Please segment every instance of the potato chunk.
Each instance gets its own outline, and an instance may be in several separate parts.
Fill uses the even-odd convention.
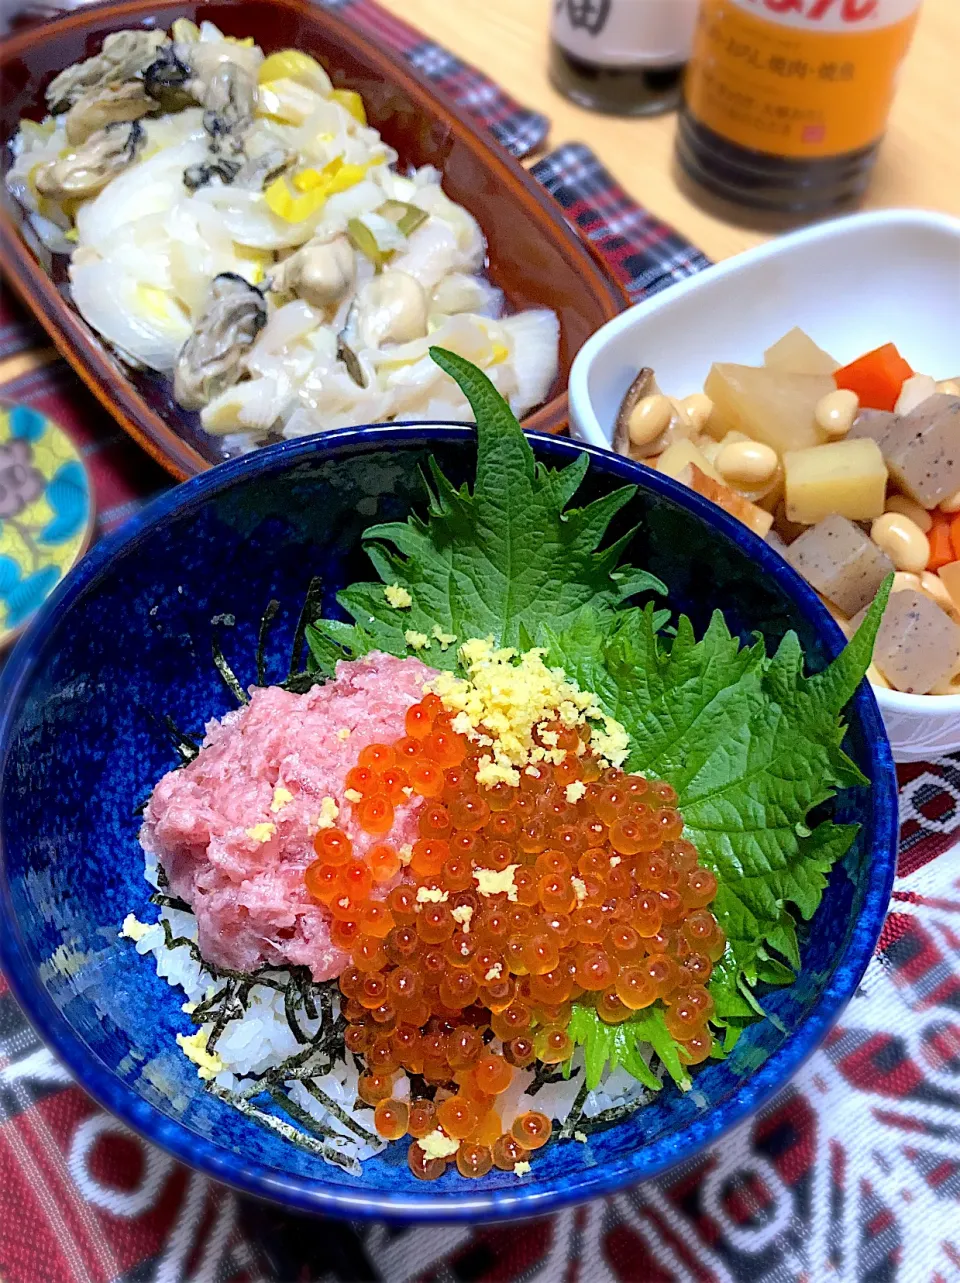
[[[849,618],[872,601],[885,577],[894,571],[892,561],[853,522],[840,515],[832,514],[803,532],[785,551],[785,558],[815,589]]]
[[[784,373],[807,375],[831,375],[839,366],[839,362],[822,349],[799,327],[795,327],[764,352],[764,367]]]
[[[715,480],[699,468],[696,463],[690,463],[675,479],[713,502],[746,525],[761,538],[765,538],[773,523],[772,515],[757,506],[724,484]]]
[[[713,366],[703,388],[714,404],[714,410],[706,426],[707,432],[719,439],[731,431],[742,431],[753,439],[769,445],[780,453],[809,447],[828,440],[827,435],[817,424],[814,417],[815,406],[823,396],[837,389],[831,375],[788,374],[777,370],[722,363]]]
[[[806,449],[786,452],[783,458],[785,481],[785,509],[788,520],[811,526],[834,512],[854,520],[869,520],[883,514],[887,479],[887,470],[880,449],[872,439],[838,441]]]
[[[901,490],[926,509],[932,509],[943,499],[960,488],[960,396],[938,393],[929,397],[907,415],[900,417],[886,435],[881,446],[891,475]]]
[[[907,693],[926,694],[950,679],[960,663],[960,629],[932,599],[917,590],[908,589],[891,595],[882,620],[874,649],[873,662],[894,689]],[[853,621],[858,626],[864,611]]]

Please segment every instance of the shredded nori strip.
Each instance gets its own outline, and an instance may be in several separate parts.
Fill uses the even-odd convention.
[[[158,717],[148,709],[146,713],[151,720],[158,725],[171,740],[180,763],[172,769],[180,769],[198,756],[200,749],[194,739],[180,730],[169,715]],[[134,808],[133,815],[139,816],[143,815],[152,795],[152,791]]]
[[[227,1023],[242,1018],[246,1013],[251,990],[257,983],[284,993],[284,1015],[296,1041],[311,1053],[315,1051],[326,1053],[331,1066],[336,1059],[334,1042],[344,1026],[332,1020],[332,1001],[328,993],[324,1014],[324,1023],[312,1037],[303,1031],[297,1016],[297,1004],[299,999],[307,1019],[316,1020],[319,1014],[313,994],[308,986],[312,983],[297,975],[291,975],[285,984],[273,977],[242,978],[239,972],[229,978],[226,986],[210,998],[199,1004],[192,1014],[193,1023],[200,1025],[214,1019],[214,1028],[206,1044],[211,1050]]]
[[[298,674],[288,677],[282,684],[283,689],[294,694],[305,694],[318,684],[319,676],[306,670]]]
[[[308,1115],[311,1130],[302,1132],[285,1120],[258,1108],[245,1099],[236,1097],[227,1091],[210,1083],[206,1089],[218,1098],[231,1105],[245,1116],[252,1118],[266,1128],[279,1134],[292,1143],[355,1176],[361,1175],[361,1166],[354,1154],[343,1151],[339,1146],[354,1143],[336,1133],[321,1142],[313,1132],[319,1131],[319,1124]]]
[[[235,1009],[235,994],[238,983],[234,980],[230,980],[224,990],[223,1000],[206,1043],[206,1051],[212,1052],[226,1025],[231,1020],[237,1018],[233,1013]],[[242,1005],[239,1010],[239,1016],[246,1014]]]
[[[278,1088],[270,1087],[268,1092],[273,1101],[302,1127],[308,1132],[313,1132],[329,1139],[335,1138],[339,1135],[335,1130],[316,1119],[306,1110]]]
[[[149,899],[151,903],[160,907],[164,907],[190,913],[192,912],[190,905],[179,897],[170,895],[158,891],[151,894]]]
[[[328,1128],[302,1108],[279,1092],[273,1095],[274,1103],[303,1127],[302,1132],[283,1119],[258,1107],[248,1100],[210,1082],[206,1089],[213,1095],[264,1126],[282,1135],[292,1143],[356,1175],[360,1174],[360,1165],[353,1152],[345,1152],[345,1146],[354,1146],[355,1142]]]
[[[315,1020],[318,1018],[318,1011],[313,996],[311,984],[298,976],[297,981],[301,1000],[305,1014],[308,1019]]]
[[[331,1073],[335,1065],[335,1060],[329,1059],[324,1063],[308,1060],[305,1064],[290,1066],[295,1057],[291,1057],[286,1061],[261,1075],[261,1091],[267,1080],[278,1085],[291,1081],[305,1082]],[[307,1049],[311,1057],[322,1053],[314,1044]],[[255,1097],[259,1092],[250,1091],[251,1098]]]
[[[195,942],[186,937],[174,937],[170,923],[167,919],[161,919],[160,924],[163,930],[165,944],[168,949],[187,948],[192,958],[196,961],[215,979],[231,979],[240,982],[249,981],[281,992],[285,990],[287,984],[264,972],[284,970],[268,964],[252,973],[219,967],[204,958]]]
[[[330,1144],[325,1144],[323,1148],[323,1156],[324,1160],[342,1169],[356,1178],[360,1177],[362,1173],[361,1165],[354,1155],[343,1153],[337,1150]]]
[[[253,986],[251,982],[245,982],[241,985],[237,995],[237,1001],[242,1005],[244,1012],[248,1003],[251,989]]]
[[[289,1080],[302,1080],[308,1077],[320,1076],[331,1071],[333,1064],[333,1060],[322,1066],[311,1063],[313,1057],[324,1051],[315,1044],[311,1044],[300,1052],[295,1053],[279,1064],[257,1075],[249,1075],[252,1081],[244,1090],[244,1095],[254,1099],[271,1085],[278,1085]]]
[[[165,738],[171,742],[175,752],[180,760],[181,767],[196,758],[200,751],[199,745],[194,738],[180,729],[169,714],[158,715],[148,708],[144,708],[145,714],[160,730]]]
[[[408,1078],[410,1086],[410,1099],[424,1098],[434,1101],[438,1088],[438,1084],[427,1083],[422,1075],[408,1071]]]
[[[162,919],[161,923],[166,947],[171,950],[182,947],[186,947],[192,958],[203,966],[207,965],[201,955],[198,947],[195,942],[186,937],[174,937],[170,922],[166,919]]]
[[[564,1080],[564,1075],[562,1071],[538,1061],[534,1070],[534,1078],[532,1084],[526,1089],[525,1094],[533,1096],[546,1084],[556,1083]],[[580,1071],[576,1069],[572,1071],[571,1077]]]
[[[324,1027],[331,1023],[333,1017],[332,1008],[332,994],[331,990],[333,982],[319,986],[318,993],[320,1008],[320,1014]],[[345,1018],[341,1015],[337,1020],[342,1020],[345,1028],[346,1022]]]
[[[277,1131],[292,1142],[321,1157],[327,1157],[327,1147],[316,1139],[314,1135],[301,1133],[282,1120],[261,1110],[242,1097],[238,1097],[226,1089],[212,1083],[207,1085],[207,1090],[214,1096],[231,1105],[244,1115],[255,1119],[272,1130]],[[311,1132],[316,1126],[315,1120],[311,1119]]]
[[[303,1079],[302,1085],[320,1104],[332,1114],[345,1126],[367,1143],[379,1147],[383,1143],[381,1138],[367,1130],[347,1113],[330,1097],[310,1079]]]
[[[335,1020],[330,1023],[326,1023],[320,1028],[326,1031],[324,1036],[317,1043],[320,1050],[330,1057],[332,1063],[340,1061],[346,1064],[347,1051],[343,1038],[348,1022],[342,1014],[338,1014]],[[322,1017],[326,1022],[329,1017]]]
[[[189,736],[178,728],[169,713],[162,716],[162,723],[166,728],[173,742],[174,749],[184,764],[194,760],[200,752],[200,748],[193,738]]]
[[[305,690],[316,683],[312,673],[301,670],[307,626],[322,614],[322,600],[323,582],[320,576],[314,576],[310,581],[295,631],[287,680],[284,684],[285,688],[297,694],[304,691],[295,689],[294,684],[308,679],[309,683]]]
[[[207,1022],[223,1001],[228,989],[223,987],[208,998],[198,1003],[191,1014],[191,1018],[195,1024],[202,1024]]]
[[[243,689],[223,653],[220,643],[218,634],[214,633],[211,640],[211,650],[214,663],[226,687],[241,705],[249,703],[249,697]]]
[[[215,979],[230,979],[251,985],[258,984],[283,993],[291,983],[296,987],[301,983],[303,974],[310,975],[306,967],[285,967],[278,964],[264,964],[253,972],[246,972],[219,966],[204,958],[195,942],[186,937],[174,937],[168,919],[160,919],[166,947],[170,949],[187,947],[192,957]],[[285,973],[287,978],[280,979]]]
[[[284,988],[284,1013],[289,1027],[294,1037],[299,1044],[304,1045],[309,1042],[309,1038],[302,1030],[296,1017],[295,1005],[297,996],[296,989],[296,982],[294,981]]]
[[[584,1079],[566,1119],[560,1129],[558,1135],[559,1139],[571,1139],[582,1114],[584,1104],[589,1091],[586,1079]]]
[[[648,1097],[640,1097],[621,1105],[612,1107],[600,1113],[589,1118],[581,1118],[577,1129],[587,1134],[607,1129],[631,1115],[648,1103]]]
[[[266,674],[265,649],[270,627],[280,608],[280,602],[276,599],[271,599],[262,615],[258,635],[258,641],[256,655],[257,685],[263,687],[267,685]]]

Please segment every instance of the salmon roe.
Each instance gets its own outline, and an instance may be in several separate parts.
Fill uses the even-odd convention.
[[[603,1021],[617,1025],[639,1010],[660,1003],[683,1062],[693,1066],[710,1055],[712,1002],[706,986],[727,942],[710,908],[718,886],[683,833],[676,793],[668,783],[625,774],[591,753],[589,727],[540,726],[540,746],[554,746],[553,758],[522,771],[519,786],[476,784],[482,749],[454,729],[440,698],[430,693],[406,712],[403,735],[392,744],[368,744],[345,779],[354,820],[374,840],[361,860],[343,829],[327,827],[314,840],[317,859],[304,872],[307,893],[331,909],[333,941],[351,957],[340,978],[346,1047],[364,1063],[357,1094],[374,1112],[374,1128],[384,1140],[412,1137],[407,1160],[416,1177],[432,1181],[452,1163],[464,1177],[483,1177],[493,1166],[508,1171],[550,1140],[551,1119],[533,1110],[502,1121],[494,1105],[520,1071],[535,1063],[562,1065],[574,1051],[567,1029],[573,1002],[592,1004]],[[396,808],[415,804],[419,839],[404,853],[389,841]],[[417,1075],[439,1098],[399,1098],[395,1089],[402,1074]],[[439,1133],[443,1144],[428,1146],[425,1139]]]

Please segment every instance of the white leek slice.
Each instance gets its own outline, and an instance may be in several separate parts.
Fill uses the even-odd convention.
[[[435,314],[446,315],[469,312],[494,318],[500,317],[503,310],[503,293],[482,278],[462,273],[452,273],[441,280],[433,291],[430,310]]]
[[[430,293],[444,277],[463,268],[463,256],[459,248],[455,232],[450,225],[436,218],[430,218],[407,238],[404,249],[397,252],[391,263],[391,267],[411,275]]]
[[[129,236],[132,225],[149,216],[168,212],[184,197],[183,172],[186,167],[203,160],[206,153],[205,145],[198,141],[188,141],[177,146],[163,149],[149,159],[125,171],[114,179],[92,200],[85,203],[77,213],[77,227],[80,244],[92,247],[105,257],[109,256],[116,236],[121,232]]]
[[[206,431],[218,435],[241,431],[253,432],[260,435],[268,431],[284,414],[290,395],[289,386],[273,378],[261,377],[252,380],[235,384],[216,397],[201,412],[201,422]]]
[[[512,348],[511,362],[517,385],[516,392],[510,397],[511,409],[519,416],[545,401],[556,378],[559,367],[559,323],[555,313],[545,309],[537,309],[502,318],[499,323]]]
[[[405,248],[408,239],[398,228],[394,222],[381,215],[371,211],[358,216],[358,220],[365,225],[373,237],[380,252],[384,254]]]
[[[107,341],[146,366],[162,372],[172,372],[178,353],[192,332],[191,320],[173,295],[136,281],[109,260],[102,260],[73,262],[70,269],[71,288],[75,304],[86,321]]]

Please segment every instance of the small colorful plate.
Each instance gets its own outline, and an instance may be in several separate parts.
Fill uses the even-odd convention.
[[[93,508],[88,477],[74,444],[54,421],[29,406],[0,403],[0,649],[10,643],[86,550],[93,524]]]

